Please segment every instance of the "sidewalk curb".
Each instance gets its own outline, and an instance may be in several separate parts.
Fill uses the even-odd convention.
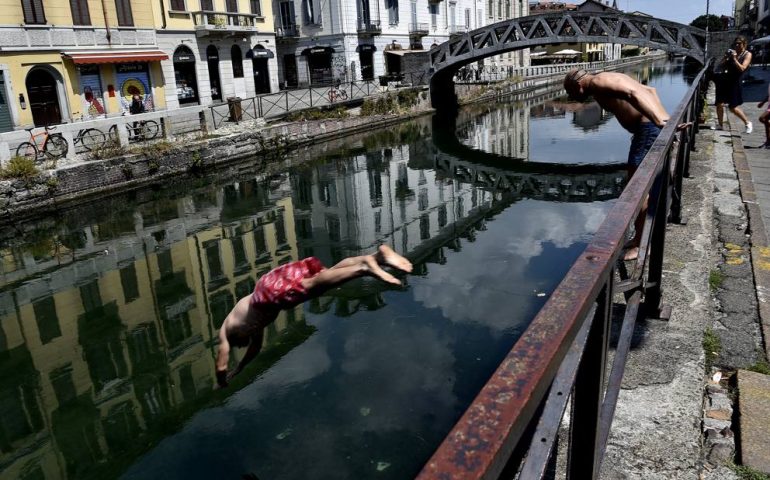
[[[757,200],[754,183],[740,132],[731,127],[731,133],[733,148],[733,158],[740,187],[740,194],[747,211],[748,221],[749,240],[751,247],[750,256],[755,283],[758,306],[758,311],[764,343],[765,358],[770,360],[770,304],[766,293],[770,293],[770,248],[764,223]]]

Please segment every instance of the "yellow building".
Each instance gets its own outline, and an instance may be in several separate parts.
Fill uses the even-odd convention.
[[[278,90],[277,67],[275,56],[275,38],[272,5],[270,0],[169,0],[162,2],[153,2],[151,11],[156,25],[158,46],[170,59],[162,62],[163,74],[167,80],[166,103],[170,108],[189,105],[204,105],[225,101],[228,97],[237,96],[243,98]]]
[[[0,11],[4,12],[0,33],[0,95],[6,100],[4,108],[0,107],[0,132],[24,127],[77,121],[126,111],[133,95],[139,94],[147,110],[165,107],[164,81],[159,62],[169,57],[158,50],[154,25],[151,0],[74,0],[67,2],[56,0],[0,0]]]

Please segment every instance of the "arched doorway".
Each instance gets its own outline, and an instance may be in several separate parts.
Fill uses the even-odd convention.
[[[174,72],[176,81],[177,97],[180,105],[199,103],[199,97],[195,64],[195,57],[192,51],[186,46],[179,46],[175,51],[173,57]]]
[[[61,123],[62,119],[58,93],[57,81],[53,74],[47,69],[43,68],[35,68],[28,73],[26,80],[26,88],[31,112],[35,126],[41,126],[57,124]]]
[[[210,84],[212,100],[215,101],[222,101],[222,95],[220,79],[219,64],[219,56],[218,49],[213,45],[209,45],[206,51]]]
[[[252,50],[247,53],[247,58],[251,58],[252,62],[255,87],[255,91],[257,94],[266,93],[270,93],[270,81],[268,65],[268,59],[274,57],[273,52],[258,44]]]

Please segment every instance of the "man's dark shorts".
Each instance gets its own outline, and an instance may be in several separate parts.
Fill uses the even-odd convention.
[[[638,167],[653,144],[661,130],[662,129],[650,122],[641,122],[634,131],[628,158],[628,164],[635,167]]]

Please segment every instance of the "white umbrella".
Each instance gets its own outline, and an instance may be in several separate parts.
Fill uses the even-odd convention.
[[[545,52],[532,52],[531,51],[530,56],[539,56],[544,55],[547,53]]]
[[[763,45],[769,43],[770,43],[770,35],[753,40],[750,44],[751,45]]]
[[[561,50],[554,53],[554,55],[574,55],[582,53],[580,52],[575,50],[569,49],[563,49],[565,50]]]

